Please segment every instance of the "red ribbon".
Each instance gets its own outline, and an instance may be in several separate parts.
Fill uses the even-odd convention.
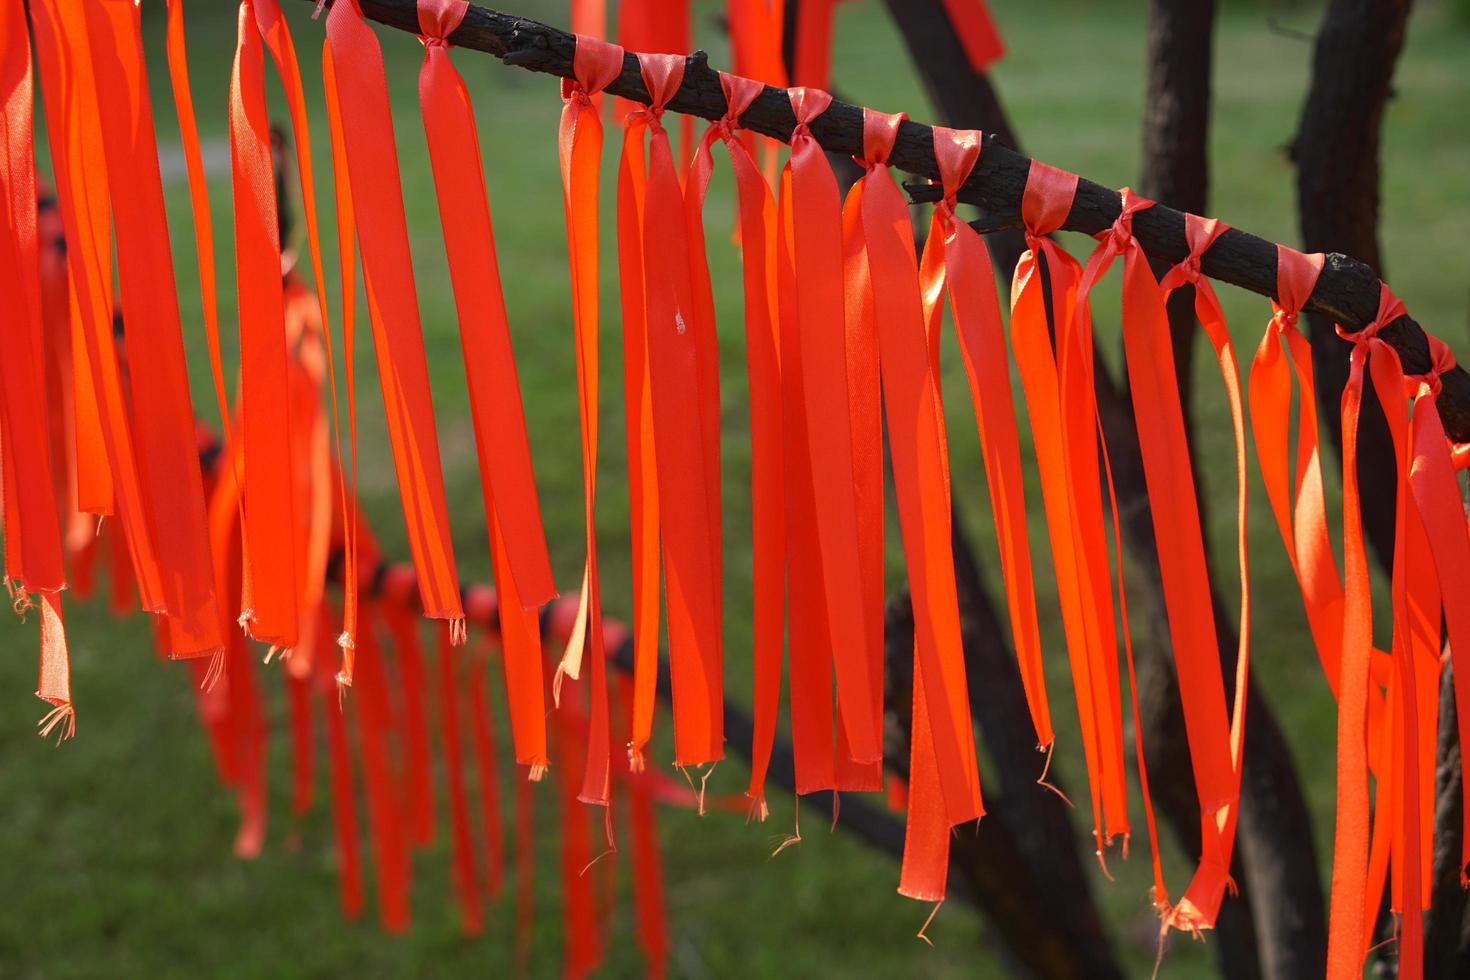
[[[1105,841],[1127,830],[1126,793],[1113,619],[1097,460],[1097,421],[1090,380],[1090,359],[1072,351],[1091,339],[1076,323],[1078,263],[1047,236],[1059,229],[1069,213],[1077,184],[1076,176],[1033,161],[1022,200],[1028,248],[1018,263],[1011,288],[1011,339],[1030,418],[1067,648],[1076,697],[1094,819],[1094,834],[1100,861]],[[1050,285],[1050,314],[1043,284],[1042,268]]]
[[[451,829],[451,873],[461,912],[461,926],[466,935],[477,935],[483,926],[482,898],[477,880],[475,853],[471,835],[467,793],[464,776],[465,765],[462,752],[459,714],[460,686],[456,677],[456,651],[448,631],[439,632],[438,657],[439,679],[439,707],[445,766],[448,780]]]
[[[298,636],[297,581],[294,542],[296,527],[292,482],[285,477],[292,471],[293,438],[289,406],[280,243],[277,230],[277,206],[265,97],[262,47],[255,22],[254,0],[243,0],[238,11],[238,37],[230,88],[230,126],[240,344],[244,482],[244,548],[247,596],[240,620],[248,635],[274,646],[294,647]]]
[[[809,471],[828,635],[837,684],[837,700],[852,761],[862,763],[882,762],[882,732],[874,724],[871,662],[881,654],[871,649],[873,638],[863,625],[864,587],[855,459],[872,453],[869,446],[855,448],[851,422],[853,401],[848,383],[845,317],[836,315],[845,306],[839,197],[835,177],[808,125],[831,104],[830,94],[800,87],[789,91],[797,123],[791,139],[792,152],[783,181],[783,204],[794,228],[789,240],[795,278],[801,285],[791,306],[796,318],[782,333],[800,352],[784,361],[801,376],[799,393],[787,392],[792,413],[803,415],[806,431],[795,442],[807,452],[802,463]],[[798,650],[793,642],[793,656],[813,656],[816,651]],[[805,569],[791,568],[792,575],[803,577]],[[805,697],[793,689],[793,699]]]
[[[776,282],[776,208],[773,194],[739,132],[739,118],[764,88],[759,81],[721,72],[719,76],[727,107],[724,117],[710,125],[697,149],[686,191],[691,217],[700,213],[713,166],[711,150],[716,138],[726,144],[737,185],[744,299],[747,373],[750,398],[753,615],[754,723],[750,782],[747,792],[760,816],[766,814],[764,784],[774,740],[779,707],[785,609],[785,509],[783,476],[782,389]],[[702,242],[702,224],[690,237]]]
[[[1232,764],[1232,740],[1226,710],[1208,578],[1163,294],[1131,232],[1132,214],[1153,205],[1124,188],[1122,212],[1088,262],[1078,287],[1078,316],[1085,329],[1090,316],[1085,305],[1088,292],[1118,254],[1123,256],[1123,335],[1135,419],[1147,485],[1186,730],[1201,811],[1203,852],[1200,865],[1185,901],[1168,912],[1167,922],[1179,928],[1209,928],[1228,881],[1228,869],[1239,782],[1238,768]],[[1207,245],[1208,229],[1197,227],[1191,246],[1196,258]]]
[[[128,350],[142,354],[127,359],[131,384],[133,432],[137,439],[149,533],[154,544],[170,633],[169,648],[176,657],[216,654],[223,648],[223,633],[213,589],[202,485],[193,436],[194,428],[165,213],[142,50],[138,9],[132,4],[107,3],[86,5],[87,39],[92,49],[103,148],[106,158],[117,247],[116,253]]]
[[[579,38],[574,57],[575,81],[563,79],[562,92],[565,103],[558,132],[573,296],[573,312],[578,371],[579,408],[582,428],[584,510],[587,553],[578,613],[552,688],[559,694],[561,675],[579,679],[584,649],[591,654],[593,673],[591,684],[591,737],[581,797],[588,802],[607,804],[609,787],[610,743],[605,672],[606,668],[596,550],[594,510],[596,488],[598,377],[598,342],[597,173],[601,155],[602,129],[592,98],[618,76],[623,62],[622,48],[587,38]]]
[[[353,211],[362,228],[358,233],[389,432],[424,614],[432,618],[451,620],[462,637],[463,619],[444,494],[439,448],[430,395],[402,198],[381,49],[354,0],[332,5],[326,24],[334,80],[328,85],[328,102],[340,115],[345,164],[350,176]],[[344,665],[343,683],[351,683],[350,670]]]
[[[659,517],[666,575],[676,765],[686,766],[713,762],[723,757],[722,618],[718,505],[718,454],[718,390],[711,390],[714,325],[712,307],[697,295],[690,262],[703,263],[703,251],[690,241],[683,193],[660,115],[683,79],[683,56],[645,54],[641,59],[644,80],[653,101],[648,111],[650,139],[648,184],[643,217],[643,245],[649,374],[659,492]]]

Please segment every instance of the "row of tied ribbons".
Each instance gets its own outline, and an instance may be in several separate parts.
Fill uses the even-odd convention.
[[[999,535],[1008,611],[1039,746],[1051,747],[1006,339],[981,239],[954,215],[955,194],[980,158],[979,134],[934,131],[944,190],[923,255],[915,257],[907,207],[886,166],[902,117],[864,112],[864,175],[845,200],[810,128],[831,100],[817,89],[791,89],[792,153],[773,191],[737,127],[760,85],[721,74],[729,111],[704,136],[689,167],[677,168],[660,119],[682,80],[683,58],[645,54],[637,62],[652,105],[626,113],[617,214],[633,526],[634,668],[626,734],[630,770],[641,771],[652,725],[661,575],[667,597],[676,764],[710,765],[723,755],[719,422],[715,328],[700,212],[717,141],[728,147],[739,191],[752,423],[757,725],[750,796],[762,802],[788,638],[798,791],[876,789],[882,784],[882,443],[885,418],[916,625],[909,831],[900,891],[924,899],[943,897],[949,828],[982,814],[949,544],[950,485],[938,369],[945,294],[966,367]],[[66,268],[50,304],[42,295],[30,152],[11,153],[5,174],[16,304],[5,311],[18,346],[4,373],[7,576],[42,605],[42,693],[71,724],[60,603],[62,538],[46,439],[48,397],[70,397],[75,510],[118,517],[142,607],[163,614],[170,654],[224,656],[232,635],[214,581],[203,486],[183,428],[192,425],[136,9],[125,4],[37,2],[32,20],[53,148]],[[1225,226],[1190,218],[1190,258],[1157,281],[1131,233],[1132,215],[1150,204],[1125,191],[1123,212],[1084,267],[1046,237],[1066,219],[1077,178],[1036,164],[1023,202],[1030,247],[1013,280],[1010,340],[1030,418],[1086,762],[1098,850],[1129,828],[1118,646],[1133,677],[1122,576],[1107,549],[1112,480],[1092,393],[1091,285],[1122,257],[1124,344],[1202,819],[1202,864],[1178,903],[1170,901],[1160,873],[1141,747],[1138,757],[1160,909],[1171,926],[1211,926],[1226,888],[1239,796],[1249,629],[1248,588],[1243,588],[1233,704],[1227,704],[1163,300],[1169,290],[1191,283],[1230,398],[1244,517],[1245,415],[1236,358],[1199,260]],[[1310,292],[1322,259],[1281,250],[1280,308],[1253,364],[1249,413],[1272,507],[1304,591],[1314,640],[1342,709],[1333,963],[1361,962],[1370,918],[1390,876],[1408,947],[1428,881],[1428,693],[1438,678],[1441,606],[1455,634],[1459,563],[1469,559],[1450,448],[1433,408],[1438,375],[1453,362],[1440,344],[1432,373],[1407,380],[1376,331],[1400,311],[1387,291],[1379,319],[1357,334],[1345,418],[1353,434],[1365,363],[1380,394],[1410,387],[1415,410],[1390,414],[1402,460],[1394,640],[1388,653],[1373,651],[1352,465],[1346,466],[1345,578],[1338,575],[1327,538],[1306,340],[1287,327]],[[342,435],[292,424],[285,310],[262,88],[266,51],[285,83],[295,136],[328,385],[337,403],[305,109],[290,36],[274,0],[244,0],[231,94],[231,137],[242,350],[242,412],[228,411],[218,349],[209,218],[183,52],[182,7],[170,4],[169,59],[189,165],[206,321],[241,539],[239,619],[254,637],[294,651],[319,629],[327,522],[345,528],[341,685],[355,678],[359,545],[350,481],[316,481],[308,504],[282,479],[306,441]],[[553,596],[467,93],[443,43],[465,14],[463,3],[424,0],[419,8],[426,49],[420,92],[461,324],[497,583],[515,757],[537,775],[548,763],[537,607]],[[358,243],[422,609],[464,638],[380,49],[354,1],[329,14],[324,54],[345,298],[354,296]],[[608,804],[614,753],[593,519],[597,449],[597,174],[602,135],[595,96],[624,70],[623,49],[580,37],[560,130],[582,421],[587,564],[553,692],[590,662],[588,732],[578,798]],[[30,50],[6,44],[7,146],[30,150]],[[127,347],[151,352],[120,365],[111,328],[113,226]],[[1296,479],[1286,466],[1292,373],[1300,385]],[[351,301],[341,312],[348,366],[354,339]],[[1368,772],[1385,802],[1369,827]],[[25,19],[7,15],[3,29],[24,37]],[[59,364],[64,383],[47,387],[46,364]]]

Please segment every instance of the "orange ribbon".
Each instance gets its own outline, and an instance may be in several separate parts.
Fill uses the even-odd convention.
[[[1159,285],[1164,295],[1186,283],[1195,287],[1195,313],[1216,354],[1227,395],[1234,437],[1237,479],[1237,545],[1241,595],[1234,702],[1231,713],[1229,741],[1230,761],[1234,782],[1232,795],[1220,814],[1203,825],[1204,857],[1180,904],[1170,911],[1170,925],[1192,930],[1214,926],[1227,884],[1235,830],[1240,810],[1240,783],[1243,761],[1244,717],[1249,677],[1250,602],[1247,522],[1247,482],[1244,415],[1238,366],[1220,303],[1211,283],[1200,274],[1200,258],[1229,227],[1215,220],[1189,214],[1185,215],[1185,234],[1190,254],[1166,273]]]
[[[28,605],[27,592],[41,593],[40,665],[37,695],[53,707],[39,724],[43,735],[60,726],[62,738],[75,734],[75,718],[69,684],[69,661],[59,590],[65,587],[61,532],[49,439],[34,149],[32,71],[25,12],[18,4],[0,15],[0,180],[0,205],[6,217],[6,230],[0,237],[0,285],[7,296],[0,322],[8,342],[0,373],[0,424],[4,474],[3,503],[7,577],[16,577],[18,610]]]
[[[934,145],[945,196],[933,213],[924,255],[922,289],[931,323],[937,323],[942,295],[947,287],[975,412],[998,541],[1010,623],[1024,689],[1039,747],[1049,748],[1054,740],[1045,683],[1027,525],[1018,432],[1002,323],[994,285],[984,273],[989,259],[979,234],[954,214],[956,192],[972,171],[982,150],[979,133],[936,128]],[[937,343],[931,341],[932,355],[938,357]]]
[[[1342,334],[1353,343],[1341,406],[1343,441],[1344,605],[1338,695],[1336,820],[1330,906],[1327,976],[1336,979],[1361,974],[1368,932],[1367,902],[1370,831],[1368,789],[1368,709],[1372,639],[1372,615],[1370,585],[1362,527],[1357,472],[1357,442],[1365,363],[1370,352],[1384,351],[1390,374],[1398,365],[1397,354],[1375,338],[1379,328],[1402,312],[1402,307],[1384,285],[1382,289],[1378,313],[1373,322],[1354,334]],[[1392,391],[1378,390],[1387,413],[1390,401],[1402,401],[1402,379]],[[1384,760],[1387,768],[1396,771],[1395,760]],[[1375,389],[1382,374],[1375,371]]]
[[[836,314],[845,307],[839,196],[834,174],[809,126],[832,102],[828,93],[797,87],[788,93],[797,124],[791,139],[791,155],[783,181],[783,196],[793,228],[790,244],[795,278],[801,284],[793,303],[795,318],[789,330],[783,325],[782,338],[800,336],[800,351],[788,367],[801,373],[801,394],[788,400],[793,412],[804,415],[806,459],[801,462],[810,472],[828,634],[837,688],[837,703],[853,763],[882,762],[882,732],[874,723],[871,663],[882,654],[871,649],[874,638],[864,627],[863,602],[865,597],[856,464],[857,455],[870,453],[872,447],[855,447],[851,423],[853,402],[847,376],[846,317]]]
[[[447,630],[440,631],[438,649],[439,685],[439,707],[445,766],[448,778],[451,837],[451,874],[461,911],[461,928],[466,935],[477,935],[483,927],[483,899],[478,886],[474,846],[471,835],[467,792],[464,776],[465,765],[462,753],[459,714],[459,701],[463,695],[456,677],[456,649]]]
[[[385,409],[423,610],[428,617],[452,621],[458,637],[463,637],[463,618],[445,501],[438,438],[434,420],[406,227],[381,49],[355,0],[332,4],[326,28],[333,78],[328,87],[329,108],[340,115],[345,168],[349,172],[353,212],[361,225],[357,239],[360,246]],[[351,683],[351,674],[344,663],[343,683]]]
[[[51,156],[66,244],[66,255],[75,302],[74,328],[82,341],[74,344],[78,391],[95,390],[101,440],[110,472],[110,492],[90,501],[98,513],[116,513],[127,532],[113,539],[114,545],[125,544],[131,568],[115,567],[112,594],[115,604],[123,600],[128,588],[117,584],[125,575],[137,582],[143,609],[157,613],[164,610],[161,584],[134,455],[130,410],[125,402],[114,335],[111,254],[112,236],[107,172],[84,9],[80,4],[64,4],[56,0],[37,0],[30,7],[52,152]]]
[[[954,825],[976,819],[984,813],[976,762],[953,568],[948,450],[933,351],[925,329],[925,314],[906,200],[886,166],[902,117],[865,112],[861,214],[874,320],[881,349],[882,381],[900,522],[915,613],[916,639],[916,701],[922,702],[914,724],[928,720],[947,824]],[[976,341],[976,302],[984,300],[967,287],[989,284],[988,261],[978,237],[963,241],[951,222],[943,240],[954,276],[949,280],[957,325],[968,346]],[[940,148],[942,133],[935,144],[951,188],[964,178],[954,172],[956,161]],[[989,313],[995,341],[1000,339],[999,312],[991,289]]]
[[[292,481],[293,437],[289,405],[280,244],[277,226],[277,206],[265,96],[262,46],[255,22],[254,0],[243,0],[238,10],[238,37],[230,87],[230,125],[240,346],[244,481],[244,544],[246,597],[240,620],[248,635],[274,646],[293,648],[298,637],[297,581],[294,542],[296,527]]]
[[[1097,460],[1097,420],[1091,385],[1090,335],[1077,320],[1077,284],[1082,272],[1074,259],[1047,237],[1064,223],[1076,192],[1077,177],[1033,160],[1023,196],[1022,212],[1029,247],[1018,262],[1011,288],[1011,339],[1030,418],[1069,660],[1075,691],[1094,819],[1094,835],[1100,861],[1104,843],[1128,829],[1116,652]]]
[[[1408,480],[1438,577],[1453,666],[1458,733],[1462,744],[1470,744],[1470,540],[1453,459],[1437,405],[1441,376],[1455,366],[1454,354],[1439,338],[1428,337],[1432,366],[1424,375],[1410,377],[1410,393],[1413,399],[1412,452]],[[1464,868],[1470,861],[1470,805],[1463,812],[1461,880],[1465,884]],[[1470,804],[1470,784],[1461,786],[1465,801]]]
[[[624,115],[624,136],[619,168],[617,199],[617,232],[624,367],[624,395],[630,516],[634,647],[634,678],[629,757],[635,769],[644,767],[644,748],[651,738],[659,652],[659,516],[654,424],[649,376],[643,235],[647,180],[647,166],[644,135],[651,115],[642,109]]]
[[[691,215],[699,215],[713,166],[711,150],[716,138],[726,144],[737,185],[745,315],[747,375],[750,396],[753,616],[754,724],[750,781],[747,791],[759,816],[766,813],[764,785],[775,735],[780,698],[785,608],[785,502],[783,498],[782,389],[776,282],[776,212],[774,195],[739,132],[739,117],[762,91],[762,83],[722,71],[719,75],[727,106],[725,115],[708,128],[697,149],[686,190]],[[702,228],[691,236],[702,241]]]
[[[1123,255],[1123,323],[1124,347],[1146,484],[1148,488],[1158,556],[1186,730],[1201,811],[1203,851],[1200,865],[1185,900],[1166,914],[1171,926],[1193,930],[1210,927],[1229,880],[1228,871],[1240,775],[1232,760],[1233,741],[1227,716],[1207,571],[1163,293],[1131,231],[1131,215],[1153,205],[1124,188],[1121,214],[1090,259],[1077,288],[1078,319],[1087,328],[1086,296],[1116,256]],[[1207,242],[1208,229],[1198,226],[1190,242],[1195,265]],[[1237,711],[1243,711],[1244,688],[1237,690]]]
[[[468,690],[473,753],[481,807],[481,834],[486,854],[485,898],[493,901],[500,897],[504,883],[504,848],[500,788],[497,764],[495,728],[486,694],[485,653],[478,652],[470,659],[464,687]]]
[[[711,389],[714,326],[712,306],[697,297],[691,263],[703,263],[703,251],[691,243],[684,202],[667,135],[659,120],[664,106],[677,90],[684,74],[682,55],[642,55],[640,61],[652,102],[647,111],[650,136],[649,172],[643,219],[644,294],[646,303],[649,382],[656,450],[660,525],[666,577],[676,766],[710,763],[723,757],[723,708],[719,522],[714,509],[718,507],[718,453],[718,391]]]
[[[546,545],[495,250],[490,213],[483,182],[483,168],[468,90],[449,57],[447,39],[462,19],[468,4],[451,0],[421,0],[419,14],[425,48],[419,90],[454,293],[460,316],[460,329],[494,569],[504,600],[501,610],[508,639],[505,664],[511,699],[518,758],[533,766],[545,766],[545,724],[536,609],[557,595]]]
[[[597,212],[598,172],[602,143],[601,123],[592,98],[618,76],[623,62],[622,48],[584,37],[578,39],[574,59],[575,81],[563,79],[562,94],[565,103],[559,129],[559,148],[567,229],[578,374],[579,408],[581,422],[586,559],[577,616],[552,686],[559,697],[561,675],[579,679],[583,654],[589,651],[593,662],[591,736],[581,797],[588,802],[607,804],[609,788],[610,742],[605,671],[606,667],[596,549],[595,506],[598,435],[598,219]]]
[[[103,148],[107,167],[117,247],[116,254],[127,348],[138,355],[126,359],[131,383],[133,432],[137,440],[148,526],[129,528],[130,535],[149,534],[156,549],[157,574],[170,630],[169,649],[177,657],[220,653],[224,639],[212,580],[202,481],[195,451],[194,429],[170,247],[142,49],[139,12],[135,4],[86,4],[86,38],[91,47]]]

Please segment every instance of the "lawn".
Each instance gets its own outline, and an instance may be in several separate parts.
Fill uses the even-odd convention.
[[[446,833],[416,857],[413,931],[397,938],[338,915],[330,823],[322,808],[299,825],[288,818],[285,739],[273,741],[273,819],[264,855],[247,863],[231,858],[235,804],[216,785],[183,668],[155,661],[145,619],[112,620],[98,602],[69,605],[78,738],[57,748],[33,737],[35,624],[0,623],[0,801],[0,977],[502,975],[511,965],[512,905],[499,905],[480,938],[462,938],[450,894]],[[998,941],[967,906],[948,904],[928,931],[934,949],[912,938],[929,909],[896,896],[897,864],[843,833],[807,832],[803,843],[770,860],[770,836],[791,826],[791,801],[774,799],[768,825],[746,825],[739,814],[662,813],[674,976],[1006,975]],[[581,483],[574,367],[555,141],[559,102],[554,79],[508,69],[486,55],[454,53],[475,99],[508,305],[553,560],[564,589],[576,582],[581,557]],[[1385,126],[1382,240],[1393,287],[1425,326],[1465,351],[1470,274],[1470,136],[1464,127],[1470,80],[1463,68],[1470,29],[1445,3],[1424,2],[1413,20]],[[1079,0],[992,4],[1012,53],[994,69],[997,84],[1025,148],[1046,161],[1121,186],[1139,174],[1145,5]],[[1286,154],[1306,85],[1317,5],[1223,3],[1216,43],[1212,211],[1232,224],[1278,241],[1297,241],[1292,170]],[[381,29],[460,574],[483,581],[489,566],[455,315],[415,92],[421,47],[409,36]],[[1334,709],[1308,639],[1299,601],[1258,480],[1252,482],[1256,670],[1291,743],[1318,821],[1319,855],[1330,856]],[[727,564],[727,687],[737,699],[749,694],[749,455],[737,254],[729,239],[734,190],[723,171],[712,187],[706,221],[721,329]],[[628,615],[628,526],[611,207],[605,209],[599,537],[608,612]],[[213,420],[185,183],[163,57],[162,2],[144,4],[148,49],[196,411]],[[833,78],[846,99],[933,118],[881,5],[869,0],[840,7]],[[188,4],[191,73],[207,152],[217,241],[230,240],[226,93],[235,33],[233,3]],[[360,345],[362,499],[388,554],[407,556],[370,345]],[[1233,488],[1228,417],[1210,358],[1198,357],[1204,474],[1221,582],[1233,582]],[[1153,958],[1145,857],[1137,854],[1112,885],[1097,875],[1094,887],[1130,967],[1146,970]],[[996,553],[971,407],[958,395],[948,403],[955,492],[982,559]],[[554,832],[541,834],[534,975],[558,974],[561,944]],[[306,78],[318,175],[330,173],[318,76],[321,29],[302,0],[284,0]],[[1073,713],[1039,506],[1032,513],[1051,693],[1059,720]],[[1226,288],[1220,292],[1242,357],[1254,349],[1269,312],[1264,299]],[[624,902],[613,920],[606,973],[630,976],[641,968]],[[696,4],[697,32],[717,65],[728,64],[711,1]],[[1185,977],[1208,961],[1199,944],[1176,942],[1160,975]],[[1075,733],[1062,727],[1056,764],[1077,785],[1082,761]],[[221,257],[221,321],[234,323],[232,261]],[[521,0],[516,12],[561,23],[565,3]],[[710,781],[719,792],[739,792],[747,775],[730,761]],[[947,343],[945,391],[964,391],[958,357]],[[1099,329],[1115,330],[1114,289],[1099,293]],[[610,206],[617,135],[609,133],[604,200]],[[888,588],[903,582],[896,540],[888,554]],[[544,813],[554,812],[550,783],[539,790]],[[283,706],[273,697],[271,722],[280,732]],[[1067,237],[1074,254],[1086,254],[1086,239]],[[317,203],[330,228],[330,193]]]

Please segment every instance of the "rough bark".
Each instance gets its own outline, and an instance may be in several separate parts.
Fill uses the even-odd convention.
[[[1298,213],[1306,251],[1345,252],[1382,271],[1378,232],[1380,193],[1379,151],[1383,111],[1391,93],[1393,71],[1402,47],[1410,0],[1331,0],[1316,38],[1310,86],[1291,153],[1297,167]],[[1382,568],[1392,564],[1394,525],[1394,463],[1391,441],[1379,404],[1370,384],[1365,391],[1359,442],[1359,478],[1365,531]],[[1341,449],[1340,397],[1348,375],[1348,344],[1336,336],[1334,317],[1309,309],[1309,335],[1312,340],[1319,406],[1335,445]]]
[[[514,66],[570,78],[575,37],[536,21],[471,5],[451,40],[457,46],[489,52]],[[1372,266],[1352,257],[1329,253],[1322,276],[1305,308],[1329,316],[1351,330],[1367,325],[1377,313],[1379,279]],[[1030,159],[990,139],[978,165],[962,189],[960,200],[980,206],[990,228],[1017,221]],[[1233,228],[1219,239],[1201,260],[1204,275],[1267,296],[1275,295],[1275,243]],[[714,119],[722,118],[727,108],[718,80],[702,51],[688,57],[684,81],[667,106],[672,111]],[[1134,216],[1134,235],[1148,254],[1174,263],[1187,256],[1182,213],[1161,204]],[[1121,210],[1118,192],[1083,178],[1064,228],[1094,234],[1109,228]],[[849,155],[860,154],[862,142],[861,108],[835,99],[827,112],[812,122],[812,135],[826,150]],[[910,121],[902,124],[890,162],[896,168],[930,180],[938,178],[930,126]],[[739,120],[743,127],[785,141],[796,124],[785,90],[768,85]],[[1444,376],[1440,407],[1450,436],[1470,442],[1470,374],[1458,368]],[[1378,336],[1398,350],[1408,373],[1424,372],[1430,364],[1428,348],[1420,325],[1407,314],[1385,327]],[[416,0],[359,0],[366,17],[407,32],[417,32]],[[621,75],[609,85],[608,92],[646,103],[650,100],[633,53],[629,52]],[[934,187],[915,187],[915,197],[933,200]]]

